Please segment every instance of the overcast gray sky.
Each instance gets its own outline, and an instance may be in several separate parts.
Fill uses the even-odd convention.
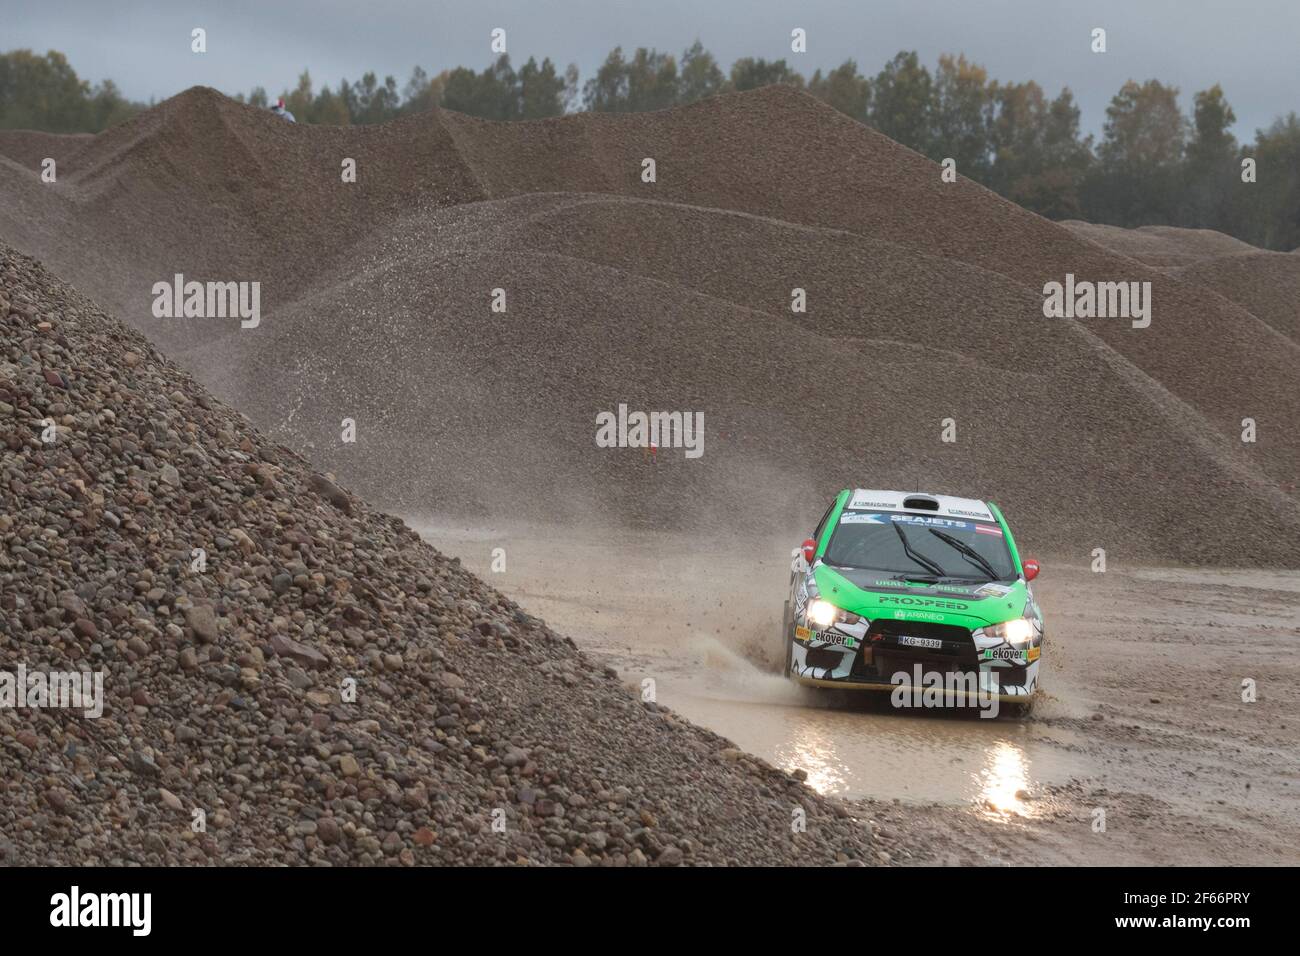
[[[1179,87],[1185,112],[1194,92],[1219,81],[1237,114],[1236,135],[1246,139],[1277,116],[1300,108],[1300,0],[784,0],[274,0],[0,0],[0,49],[61,50],[84,79],[112,78],[131,99],[161,99],[199,83],[234,94],[262,84],[273,95],[295,84],[298,73],[308,67],[316,83],[358,78],[366,70],[395,75],[401,88],[415,63],[432,73],[458,64],[480,69],[490,60],[489,33],[494,26],[507,29],[508,51],[516,65],[533,55],[578,65],[584,82],[611,48],[648,46],[678,54],[698,37],[726,69],[738,56],[787,57],[805,76],[853,57],[868,76],[901,49],[916,49],[930,69],[943,52],[962,52],[1004,81],[1035,79],[1053,96],[1063,85],[1075,90],[1087,131],[1099,132],[1107,102],[1126,79],[1156,78]],[[808,30],[808,53],[792,56],[788,39],[794,26]],[[206,55],[190,53],[190,30],[199,25],[209,32]],[[1095,26],[1107,29],[1109,53],[1090,52],[1090,32]]]

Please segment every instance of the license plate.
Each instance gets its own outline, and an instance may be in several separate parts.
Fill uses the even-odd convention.
[[[916,647],[930,649],[942,649],[943,643],[940,639],[902,635],[897,638],[898,645]]]

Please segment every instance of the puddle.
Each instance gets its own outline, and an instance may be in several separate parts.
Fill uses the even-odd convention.
[[[948,714],[903,715],[866,709],[868,705],[849,703],[831,708],[737,701],[685,693],[660,680],[657,687],[659,700],[689,719],[733,740],[738,746],[785,770],[803,769],[809,785],[820,792],[850,798],[896,799],[914,803],[975,804],[995,812],[1030,816],[1045,784],[1065,781],[1087,772],[1078,758],[1059,749],[1024,722]]]
[[[901,714],[887,707],[887,694],[822,692],[798,686],[756,665],[750,656],[775,627],[788,558],[758,560],[781,552],[782,539],[769,547],[704,553],[690,540],[660,533],[621,540],[569,534],[561,557],[554,533],[424,526],[432,543],[463,556],[467,565],[614,668],[633,686],[652,677],[658,701],[784,770],[804,769],[810,786],[826,794],[845,797],[981,806],[996,814],[1035,815],[1035,800],[1045,785],[1088,775],[1089,768],[1060,735],[1022,721],[933,712]],[[505,548],[510,561],[508,574],[491,573],[489,554],[495,544]]]

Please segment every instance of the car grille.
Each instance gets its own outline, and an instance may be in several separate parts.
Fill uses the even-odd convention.
[[[978,670],[975,643],[970,631],[963,627],[928,622],[881,619],[872,622],[863,645],[864,652],[855,663],[854,672],[863,676],[887,677],[899,671],[909,672],[914,664],[921,664],[925,670],[943,672],[972,672]],[[897,639],[904,636],[937,639],[943,642],[941,647],[930,648],[899,644]]]
[[[882,643],[886,646],[896,646],[901,650],[926,652],[927,648],[905,647],[897,644],[898,637],[907,636],[940,640],[944,642],[943,650],[935,649],[930,652],[957,655],[967,648],[974,649],[974,641],[968,629],[957,626],[918,621],[882,620],[873,621],[867,633],[867,640]]]

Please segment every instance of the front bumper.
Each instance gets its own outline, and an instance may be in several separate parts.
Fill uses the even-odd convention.
[[[1037,692],[1041,641],[1032,647],[1014,648],[1001,641],[975,636],[965,628],[912,621],[878,620],[874,622],[861,621],[854,625],[835,624],[818,631],[800,626],[794,630],[789,677],[808,686],[856,690],[893,690],[903,683],[924,687],[932,681],[945,688],[945,696],[957,701],[994,697],[1003,702],[1024,702]]]

